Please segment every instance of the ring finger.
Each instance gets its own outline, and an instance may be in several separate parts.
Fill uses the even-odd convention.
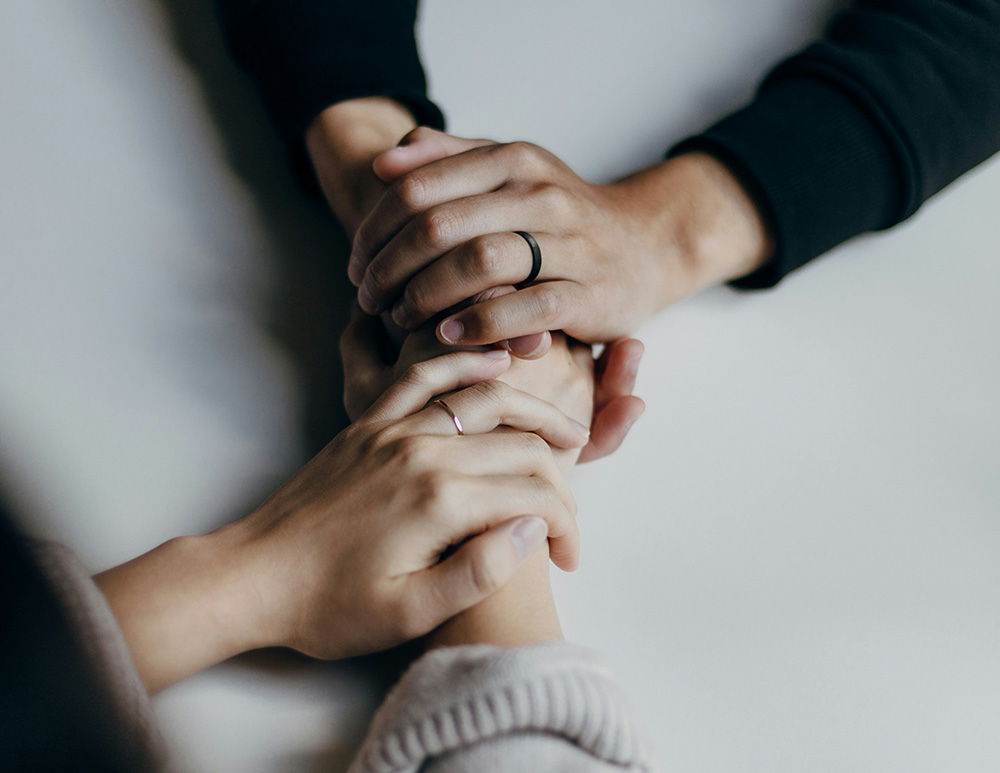
[[[449,395],[444,400],[446,407],[435,401],[416,414],[401,421],[398,426],[401,432],[409,434],[431,434],[442,435],[465,434],[473,435],[489,433],[501,425],[537,434],[552,445],[561,448],[581,448],[589,439],[589,429],[568,416],[553,404],[496,380],[487,380]]]
[[[533,257],[531,248],[527,241],[515,232],[503,232],[483,235],[466,241],[427,266],[410,279],[392,314],[394,321],[403,328],[412,329],[436,314],[490,287],[521,284],[533,269]],[[534,232],[533,236],[539,246],[543,259],[540,272],[536,278],[538,281],[555,277],[560,263],[555,238],[549,234]]]

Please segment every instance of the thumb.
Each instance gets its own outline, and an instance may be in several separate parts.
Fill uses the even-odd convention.
[[[547,525],[540,517],[529,516],[513,519],[498,525],[467,541],[451,557],[421,574],[421,582],[426,583],[424,596],[434,607],[433,614],[438,624],[477,604],[505,585],[515,574],[527,558],[543,545],[547,537]]]
[[[469,150],[487,145],[496,144],[491,141],[466,139],[447,134],[427,127],[418,127],[407,134],[396,147],[388,150],[376,157],[373,163],[373,171],[384,182],[390,184],[399,178],[419,167]]]

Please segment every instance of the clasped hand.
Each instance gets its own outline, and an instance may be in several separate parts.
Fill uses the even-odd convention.
[[[607,186],[585,182],[551,153],[526,142],[499,144],[481,140],[464,140],[421,127],[374,161],[374,172],[391,185],[361,225],[355,237],[348,275],[359,288],[359,303],[367,313],[390,310],[396,323],[409,330],[486,289],[522,283],[532,268],[531,249],[515,231],[531,232],[544,255],[540,275],[530,286],[447,316],[437,324],[438,337],[443,343],[473,345],[510,341],[519,356],[541,356],[549,346],[546,331],[560,330],[587,343],[607,342],[628,334],[659,308],[664,261],[656,239],[658,214],[639,193],[638,177]]]

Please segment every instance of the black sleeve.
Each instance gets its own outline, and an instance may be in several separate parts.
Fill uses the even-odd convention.
[[[440,111],[427,97],[425,76],[419,58],[414,33],[418,0],[215,0],[229,45],[237,61],[253,77],[278,128],[292,145],[299,143],[309,122],[327,106],[343,100],[367,96],[390,96],[408,107],[419,123],[443,129],[444,120]]]
[[[770,287],[792,270],[856,234],[888,228],[908,217],[929,197],[1000,149],[1000,0],[860,0],[834,18],[823,39],[777,66],[766,78],[750,105],[674,148],[671,155],[691,150],[708,151],[728,165],[745,183],[774,229],[778,251],[769,265],[733,284],[746,288]]]

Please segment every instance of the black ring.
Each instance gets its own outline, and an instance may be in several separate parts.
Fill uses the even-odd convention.
[[[532,267],[528,277],[516,286],[520,288],[529,284],[537,278],[540,272],[542,263],[542,259],[540,247],[535,239],[530,233],[522,231],[514,231],[514,233],[524,238],[530,247],[532,252]]]

